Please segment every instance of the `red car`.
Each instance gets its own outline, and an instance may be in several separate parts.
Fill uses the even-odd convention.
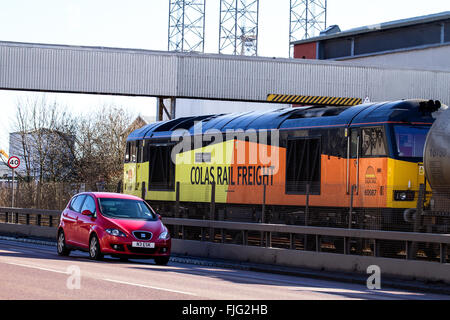
[[[161,217],[143,200],[135,196],[113,193],[86,192],[75,195],[69,202],[61,215],[57,236],[57,254],[64,256],[69,255],[71,250],[77,250],[88,251],[91,258],[97,260],[101,259],[105,255],[109,255],[123,259],[132,258],[153,258],[156,264],[165,265],[169,262],[171,247],[171,238],[168,230],[161,221]]]

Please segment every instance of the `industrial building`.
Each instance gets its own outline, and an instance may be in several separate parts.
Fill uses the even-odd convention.
[[[75,138],[74,137],[55,130],[42,129],[26,132],[13,132],[9,134],[9,154],[19,157],[21,160],[20,166],[16,169],[17,174],[24,178],[32,180],[45,180],[59,178],[66,178],[72,175],[72,165],[74,158],[72,151],[74,147]]]
[[[293,42],[294,48],[294,58],[342,61],[372,65],[399,67],[445,71],[450,71],[450,11],[440,13],[394,21],[342,31],[338,26],[330,26],[317,37]]]

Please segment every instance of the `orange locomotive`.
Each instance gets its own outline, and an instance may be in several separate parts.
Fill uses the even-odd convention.
[[[328,226],[397,230],[410,230],[412,225],[403,219],[404,210],[416,207],[419,185],[425,183],[423,164],[423,148],[428,131],[434,120],[433,115],[441,106],[439,101],[403,100],[394,102],[370,103],[349,107],[311,106],[267,111],[180,118],[151,124],[135,131],[128,137],[124,173],[124,192],[140,196],[162,211],[169,210],[178,199],[186,218],[204,218],[214,185],[214,198],[219,219]],[[264,204],[266,216],[261,218],[261,209]]]

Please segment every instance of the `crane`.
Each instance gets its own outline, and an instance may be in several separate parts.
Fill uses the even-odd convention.
[[[2,149],[0,149],[0,154],[3,155],[7,160],[9,158],[8,154]]]

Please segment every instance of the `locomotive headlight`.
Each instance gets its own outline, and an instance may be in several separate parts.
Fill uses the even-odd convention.
[[[394,200],[397,201],[414,201],[415,193],[414,191],[408,190],[395,190],[394,193]]]

